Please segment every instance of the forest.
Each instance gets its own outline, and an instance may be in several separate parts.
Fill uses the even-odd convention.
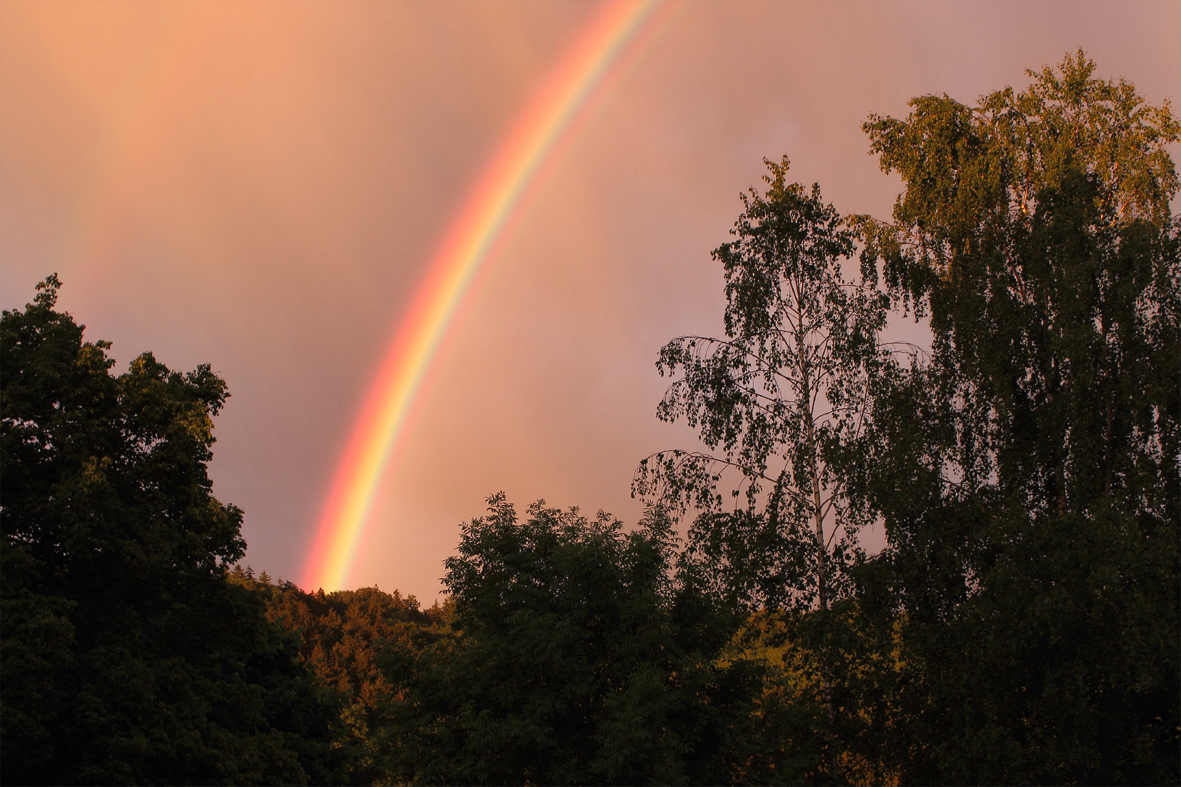
[[[656,417],[692,426],[700,442],[638,458],[631,491],[647,505],[638,524],[491,495],[444,566],[445,601],[432,606],[375,588],[313,593],[244,565],[243,511],[216,498],[208,475],[214,422],[230,391],[208,365],[177,373],[145,352],[116,376],[108,342],[85,340],[82,326],[56,306],[61,280],[48,275],[24,310],[5,311],[0,326],[0,777],[5,784],[1177,784],[1181,773],[1181,218],[1170,209],[1180,184],[1168,150],[1181,136],[1169,106],[1149,106],[1128,80],[1104,80],[1081,50],[1056,67],[1030,73],[1026,89],[1003,88],[968,106],[941,94],[913,98],[907,118],[870,116],[863,128],[884,172],[900,174],[903,186],[890,219],[841,214],[812,186],[791,182],[789,158],[768,162],[764,185],[745,194],[729,241],[711,252],[723,275],[725,336],[677,336],[658,351],[657,370],[669,383]],[[930,347],[887,341],[889,320],[929,324]],[[858,537],[869,526],[884,528],[886,547],[869,555]]]

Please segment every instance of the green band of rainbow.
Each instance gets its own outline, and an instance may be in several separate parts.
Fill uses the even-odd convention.
[[[631,0],[606,4],[562,63],[543,86],[485,172],[436,255],[404,321],[400,325],[361,412],[334,481],[307,560],[303,584],[304,588],[342,589],[381,481],[424,375],[456,311],[491,248],[543,164],[574,119],[632,41],[653,16],[659,0]]]

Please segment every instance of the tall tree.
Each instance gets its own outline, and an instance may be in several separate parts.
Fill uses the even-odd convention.
[[[854,254],[854,235],[814,184],[810,191],[786,181],[789,161],[768,162],[767,193],[742,194],[744,210],[731,233],[737,238],[713,251],[713,258],[723,265],[726,284],[725,339],[684,335],[663,347],[657,366],[662,375],[677,376],[659,406],[658,417],[668,422],[683,418],[698,431],[709,451],[666,451],[645,459],[636,474],[633,491],[678,513],[694,507],[699,513],[689,532],[691,549],[716,571],[719,588],[747,604],[818,611],[823,620],[834,599],[849,594],[849,569],[858,559],[857,533],[870,519],[850,492],[857,449],[867,413],[869,384],[885,361],[876,336],[885,322],[886,300],[875,288],[876,278],[846,279],[840,265]],[[832,739],[834,719],[828,645],[821,645],[822,696],[829,722],[830,776],[837,778],[837,749]],[[734,500],[727,509],[726,491]]]
[[[261,601],[225,581],[224,565],[242,556],[241,511],[214,498],[205,466],[211,456],[212,420],[227,398],[225,383],[204,366],[189,374],[171,372],[147,353],[134,360],[125,375],[110,375],[109,342],[83,342],[83,328],[55,308],[59,282],[53,275],[38,286],[36,300],[22,311],[5,311],[0,322],[0,471],[3,477],[0,517],[2,627],[0,765],[5,783],[307,783],[331,778],[331,706],[298,661],[298,647],[280,628],[267,625]]]
[[[890,547],[875,579],[900,617],[910,674],[908,740],[893,745],[908,779],[946,782],[1163,783],[1178,780],[1178,664],[1181,519],[1181,277],[1177,221],[1168,208],[1179,182],[1167,149],[1180,131],[1168,108],[1148,106],[1129,82],[1100,80],[1082,51],[1056,68],[1030,74],[1033,83],[1021,93],[1006,87],[970,107],[943,96],[916,97],[906,120],[872,117],[865,127],[885,171],[898,171],[905,184],[891,223],[864,222],[870,255],[879,257],[890,292],[931,324],[933,347],[878,396],[871,437],[874,504],[885,518]]]

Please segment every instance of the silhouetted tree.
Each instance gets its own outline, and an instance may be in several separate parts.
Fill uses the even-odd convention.
[[[331,721],[336,713],[298,660],[298,644],[281,629],[266,622],[261,601],[225,581],[224,565],[242,556],[241,511],[214,499],[206,469],[213,441],[212,420],[227,398],[225,383],[204,366],[189,374],[173,373],[146,353],[133,361],[127,374],[111,376],[107,342],[83,342],[83,328],[54,308],[60,281],[53,275],[38,285],[36,300],[23,311],[5,311],[0,322],[0,445],[2,553],[1,766],[5,783],[320,783],[332,779]]]
[[[726,283],[725,338],[682,336],[663,347],[657,366],[661,374],[678,375],[657,410],[662,421],[686,420],[700,435],[710,452],[666,451],[643,460],[632,485],[634,492],[679,512],[694,507],[699,513],[689,531],[691,549],[715,574],[718,590],[752,606],[816,612],[821,699],[828,719],[830,776],[837,779],[837,753],[828,626],[828,612],[834,599],[850,595],[849,569],[861,559],[856,534],[872,517],[850,491],[868,409],[870,384],[887,359],[876,337],[885,321],[887,301],[874,287],[874,276],[862,282],[844,278],[840,262],[854,254],[854,235],[814,184],[810,191],[787,181],[788,160],[769,162],[768,192],[742,195],[744,210],[731,233],[737,238],[713,251],[713,258],[722,263]],[[726,490],[735,502],[727,511]]]
[[[419,658],[400,722],[388,730],[395,757],[393,779],[418,783],[547,784],[725,783],[744,780],[781,781],[793,778],[790,758],[780,760],[780,771],[751,759],[758,739],[754,710],[761,689],[757,663],[748,660],[718,661],[738,622],[704,595],[684,570],[674,577],[670,524],[655,513],[636,532],[624,534],[619,522],[601,513],[595,520],[534,504],[523,521],[501,494],[490,498],[489,516],[466,523],[457,556],[447,560],[446,583],[456,606],[452,627],[458,634],[427,649]]]
[[[867,605],[892,609],[901,631],[904,688],[895,696],[906,721],[889,747],[907,781],[950,783],[1176,783],[1179,779],[1181,470],[1181,271],[1178,252],[1179,220],[1168,211],[1179,180],[1166,148],[1180,130],[1166,107],[1148,107],[1130,83],[1097,80],[1092,63],[1081,53],[1037,74],[1024,93],[1005,88],[968,107],[942,95],[916,98],[906,120],[874,117],[865,125],[884,170],[899,172],[905,184],[891,223],[864,222],[870,255],[880,258],[891,294],[929,321],[934,336],[930,357],[917,356],[878,396],[870,439],[874,506],[884,515],[890,549],[867,576]]]

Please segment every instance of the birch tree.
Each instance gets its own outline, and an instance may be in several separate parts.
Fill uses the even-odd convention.
[[[736,238],[713,251],[712,257],[722,264],[726,282],[725,337],[683,336],[670,341],[659,353],[658,371],[674,379],[657,409],[660,420],[683,421],[697,430],[706,450],[667,450],[643,459],[633,480],[633,493],[680,516],[694,514],[688,533],[689,555],[711,569],[716,589],[743,604],[795,612],[819,611],[822,621],[835,600],[850,594],[849,568],[862,557],[856,537],[872,515],[856,502],[855,478],[871,380],[885,368],[886,358],[877,338],[885,320],[887,301],[876,289],[874,275],[846,279],[840,265],[855,252],[854,234],[832,206],[823,202],[819,188],[787,182],[788,159],[768,163],[767,192],[742,195],[744,209],[731,232]],[[820,646],[820,683],[828,723],[830,771],[836,777],[836,748],[833,742],[834,714],[828,646]]]

